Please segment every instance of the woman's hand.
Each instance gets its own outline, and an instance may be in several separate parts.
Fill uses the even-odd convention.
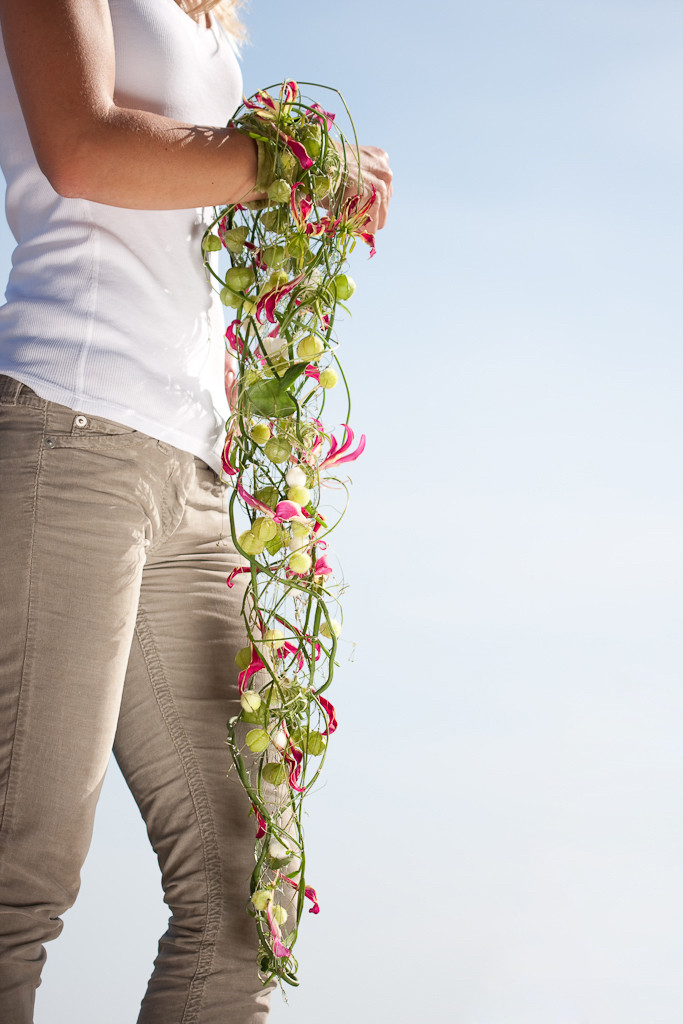
[[[369,198],[373,185],[376,191],[376,199],[368,211],[370,221],[367,228],[372,233],[384,227],[387,217],[389,204],[393,191],[392,181],[393,175],[389,165],[388,154],[381,148],[374,146],[359,146],[358,161],[354,147],[345,146],[348,174],[345,196],[356,194],[358,189],[359,168],[362,180],[362,194],[364,199]],[[341,144],[337,144],[341,151]]]

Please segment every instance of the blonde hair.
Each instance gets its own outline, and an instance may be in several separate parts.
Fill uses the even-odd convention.
[[[244,0],[180,0],[180,6],[192,15],[205,14],[213,10],[226,29],[234,36],[239,43],[247,41],[247,31],[237,14],[237,9],[243,5]]]

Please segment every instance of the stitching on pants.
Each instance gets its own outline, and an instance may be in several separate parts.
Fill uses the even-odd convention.
[[[43,441],[45,433],[47,420],[47,404],[43,411],[43,420],[40,444],[36,467],[32,499],[33,511],[28,569],[29,581],[27,605],[26,628],[22,665],[17,702],[17,709],[12,738],[5,797],[0,815],[0,832],[2,829],[10,802],[12,790],[14,756],[17,742],[17,736],[24,694],[25,672],[28,652],[31,621],[34,576],[33,569],[33,561],[35,542],[39,478],[43,454]]]
[[[162,666],[152,631],[143,609],[139,607],[136,628],[136,632],[155,696],[163,718],[178,754],[188,785],[198,823],[204,860],[207,894],[206,925],[199,949],[195,973],[190,982],[187,1001],[179,1024],[196,1024],[206,980],[212,968],[221,916],[223,883],[218,840],[208,798],[191,744],[184,729]]]

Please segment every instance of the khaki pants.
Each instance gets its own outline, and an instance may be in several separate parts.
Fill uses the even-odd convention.
[[[253,861],[254,819],[235,775],[230,775],[225,723],[239,709],[234,653],[245,641],[239,613],[243,592],[239,582],[229,591],[225,577],[240,561],[229,538],[226,492],[213,471],[192,455],[111,421],[81,414],[45,400],[11,378],[0,376],[0,876],[0,1020],[5,1024],[30,1024],[45,951],[42,944],[60,934],[62,914],[77,898],[80,870],[90,844],[95,808],[112,748],[144,819],[162,870],[164,892],[171,914],[142,1006],[138,1024],[264,1024],[272,985],[264,990],[256,975],[257,930],[245,910]]]

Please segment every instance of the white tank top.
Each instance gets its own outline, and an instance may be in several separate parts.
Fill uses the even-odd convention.
[[[227,407],[224,385],[224,323],[222,307],[207,280],[199,246],[212,208],[163,211],[129,210],[82,199],[63,198],[54,191],[35,160],[0,36],[0,165],[7,181],[6,213],[16,243],[4,306],[0,307],[0,371],[30,386],[40,396],[85,413],[106,417],[196,454],[219,472]],[[213,16],[211,29],[198,25],[172,0],[110,0],[116,55],[115,101],[120,106],[152,111],[190,124],[224,126],[242,100],[242,77],[230,37]]]

